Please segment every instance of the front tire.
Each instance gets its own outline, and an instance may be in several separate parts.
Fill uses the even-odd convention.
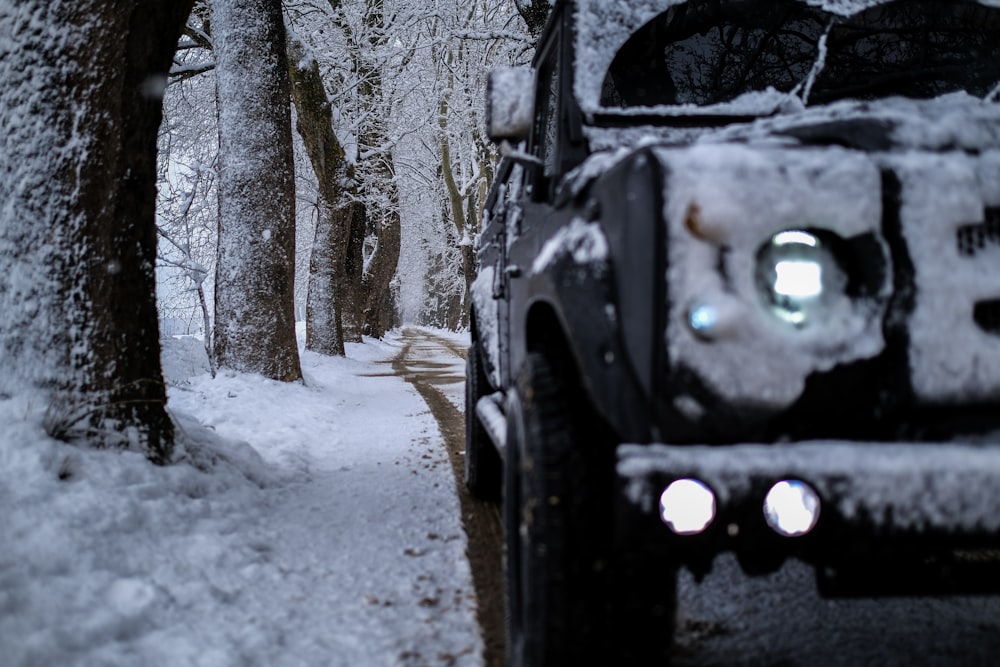
[[[666,663],[671,642],[676,585],[676,572],[647,562],[633,552],[621,557],[614,552],[614,440],[604,425],[594,418],[573,375],[554,365],[545,355],[533,353],[528,356],[508,404],[508,439],[506,455],[504,510],[506,539],[508,616],[508,666],[513,667],[551,667],[575,664],[626,664]],[[653,609],[668,611],[667,616],[650,616]]]

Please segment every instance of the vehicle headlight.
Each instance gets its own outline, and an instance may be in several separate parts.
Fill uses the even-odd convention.
[[[820,497],[808,484],[799,480],[783,480],[772,487],[765,498],[764,507],[764,514],[767,524],[778,534],[788,537],[795,537],[807,534],[817,525],[820,512]]]
[[[717,504],[714,492],[704,483],[698,480],[685,478],[673,481],[663,492],[660,498],[660,518],[676,535],[694,535],[704,532],[716,517]]]
[[[777,318],[798,328],[803,328],[830,317],[832,306],[844,297],[848,279],[824,235],[806,230],[786,230],[776,234],[758,250],[756,258],[755,281],[759,296]]]

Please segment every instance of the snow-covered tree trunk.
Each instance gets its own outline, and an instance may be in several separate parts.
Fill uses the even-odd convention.
[[[303,46],[292,40],[289,45],[290,69],[298,130],[318,181],[318,216],[310,262],[306,323],[306,348],[328,355],[344,355],[345,330],[349,340],[359,340],[361,325],[361,273],[348,269],[360,265],[360,247],[354,247],[357,257],[348,257],[349,241],[358,206],[355,202],[356,184],[353,167],[348,161],[344,150],[334,131],[332,110],[323,85],[318,64],[314,58],[307,58]]]
[[[360,80],[358,90],[360,106],[369,118],[359,136],[360,150],[363,156],[363,167],[368,171],[370,182],[376,184],[381,196],[370,198],[365,208],[366,222],[369,235],[375,237],[374,253],[368,258],[363,277],[365,332],[379,339],[398,322],[398,308],[392,284],[396,274],[400,254],[401,234],[401,221],[399,193],[387,126],[392,104],[385,96],[382,68],[370,61],[386,43],[383,0],[366,0],[367,53],[359,54],[358,61]]]
[[[164,408],[166,399],[160,363],[154,273],[156,255],[155,214],[156,140],[162,112],[162,94],[179,34],[190,7],[190,0],[24,0],[0,3],[0,207],[0,399],[31,392],[46,409],[45,427],[51,435],[69,440],[82,439],[97,445],[140,449],[155,463],[169,462],[174,430]]]
[[[211,0],[211,17],[218,92],[220,159],[219,178],[219,243],[216,279],[214,345],[219,366],[246,372],[256,372],[277,380],[290,381],[301,379],[294,318],[295,199],[288,66],[280,0]]]

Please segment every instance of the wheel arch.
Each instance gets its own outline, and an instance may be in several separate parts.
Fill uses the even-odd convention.
[[[538,352],[546,354],[556,366],[558,372],[570,374],[566,378],[579,388],[579,397],[587,401],[596,414],[623,439],[636,442],[648,441],[650,437],[649,399],[636,378],[626,352],[619,321],[611,304],[608,281],[592,276],[581,283],[555,290],[555,300],[536,299],[525,313],[523,353]]]

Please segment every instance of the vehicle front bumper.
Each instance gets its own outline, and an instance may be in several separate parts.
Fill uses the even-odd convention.
[[[764,574],[777,568],[786,558],[794,557],[816,565],[818,573],[834,579],[858,571],[876,573],[880,564],[891,570],[904,561],[916,564],[934,562],[952,570],[966,555],[978,564],[1000,566],[1000,444],[912,443],[862,443],[838,441],[812,441],[795,443],[716,445],[620,445],[617,468],[620,491],[619,523],[623,548],[653,550],[678,566],[685,565],[697,574],[707,573],[715,554],[733,550],[748,574]],[[763,501],[770,488],[781,480],[801,480],[813,488],[820,498],[820,515],[814,530],[801,537],[783,537],[769,528],[764,518]],[[659,519],[659,495],[672,481],[684,478],[699,480],[712,490],[716,499],[716,518],[702,534],[677,536]]]

